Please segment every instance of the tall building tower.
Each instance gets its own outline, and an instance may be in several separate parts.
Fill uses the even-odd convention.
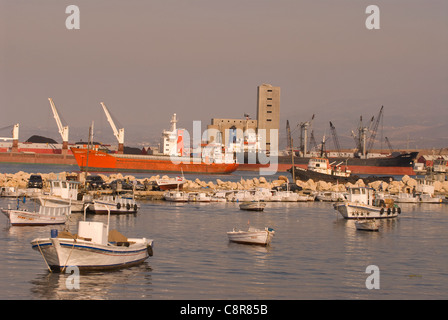
[[[263,84],[257,87],[257,112],[258,132],[260,135],[260,129],[266,129],[266,151],[271,151],[271,144],[275,142],[271,141],[270,129],[276,129],[278,134],[280,122],[280,87],[274,87],[269,84]],[[275,141],[276,144],[278,147],[278,141]],[[279,135],[277,134],[277,140]]]

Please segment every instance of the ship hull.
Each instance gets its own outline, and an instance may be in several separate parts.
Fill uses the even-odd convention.
[[[87,153],[86,149],[71,148],[80,170],[87,170],[90,172],[129,172],[140,173],[147,172],[156,173],[160,172],[169,173],[189,173],[212,174],[227,174],[235,171],[238,167],[238,163],[207,163],[186,157],[172,158],[168,156],[122,155],[124,154],[109,154],[99,151],[91,150]]]
[[[352,158],[329,158],[330,162],[342,163],[343,167],[347,166],[347,170],[350,170],[352,174],[385,175],[416,175],[413,168],[418,152],[411,152],[402,154],[395,157],[373,158],[368,159]],[[269,167],[273,168],[277,167],[275,171],[286,172],[291,168],[292,164],[291,156],[280,156],[276,158],[272,156],[270,159],[272,163],[265,164],[261,164],[257,161],[254,163],[248,163],[246,156],[244,163],[239,164],[238,170],[245,171],[256,171],[260,169]],[[294,157],[294,165],[307,170],[309,158],[298,157]],[[277,161],[276,166],[274,161]]]
[[[63,155],[63,154],[36,153],[9,152],[0,152],[0,163],[28,163],[32,164],[67,165],[77,165],[76,161],[72,154]]]
[[[296,166],[294,171],[296,180],[306,181],[310,179],[314,181],[323,181],[333,183],[356,183],[361,178],[365,183],[369,183],[375,181],[382,181],[389,182],[395,179],[391,176],[381,177],[375,176],[371,176],[364,178],[359,177],[361,176],[356,175],[344,176],[340,176],[333,174],[325,174],[301,168]],[[287,169],[291,174],[291,168]]]

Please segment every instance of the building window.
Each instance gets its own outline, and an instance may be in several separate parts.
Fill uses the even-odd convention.
[[[266,119],[266,121],[271,122],[273,120],[271,119]]]
[[[267,98],[267,100],[272,100],[272,98]]]
[[[272,111],[270,110],[268,110],[267,113],[272,113]]]

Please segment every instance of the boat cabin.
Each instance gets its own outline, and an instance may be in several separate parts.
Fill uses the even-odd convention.
[[[107,245],[108,241],[108,225],[101,222],[85,221],[78,221],[78,236],[85,239],[88,239],[94,243],[103,245]]]
[[[349,202],[370,205],[374,205],[375,196],[375,192],[374,189],[366,187],[354,187],[348,189],[348,193],[347,198]]]
[[[50,195],[58,196],[64,199],[68,199],[77,200],[78,192],[78,187],[80,183],[78,181],[58,180],[51,180],[50,183]]]
[[[316,171],[320,171],[330,169],[330,165],[328,159],[324,158],[311,158],[309,161],[308,165],[308,169],[311,170]]]
[[[425,179],[417,179],[417,181],[416,192],[424,194],[428,194],[433,195],[435,190],[434,182],[436,181]]]
[[[346,166],[345,170],[342,170],[341,166],[342,162],[335,165],[333,165],[335,162],[330,163],[328,159],[326,158],[311,158],[308,163],[308,170],[324,174],[341,176],[344,177],[348,177],[351,173]]]

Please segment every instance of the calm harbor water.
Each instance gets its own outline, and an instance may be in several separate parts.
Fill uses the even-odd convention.
[[[182,204],[142,201],[141,210],[134,216],[111,216],[111,228],[116,228],[127,236],[150,237],[155,241],[154,256],[139,266],[112,272],[95,272],[80,275],[80,289],[66,289],[67,274],[49,273],[40,254],[31,249],[30,242],[33,238],[50,236],[51,227],[9,227],[5,216],[0,217],[0,262],[0,299],[275,299],[448,299],[448,253],[447,249],[448,205],[403,205],[403,214],[397,219],[380,221],[380,233],[357,232],[353,222],[340,218],[328,203],[269,203],[264,212],[258,213],[240,211],[236,203]],[[277,233],[270,248],[229,243],[225,232],[235,227],[246,227],[248,222],[255,227],[271,226]],[[368,276],[365,269],[370,265],[378,266],[380,273],[380,289],[367,289],[365,283]],[[71,231],[76,232],[76,222],[84,216],[75,213],[69,225]],[[0,206],[14,205],[15,201],[2,198]],[[106,217],[89,215],[88,219],[106,221]]]
[[[66,284],[69,274],[49,273],[40,254],[31,249],[30,241],[37,237],[47,237],[54,227],[10,227],[4,214],[0,219],[0,299],[135,299],[139,300],[198,299],[254,299],[285,300],[308,299],[448,299],[448,204],[402,204],[403,212],[399,218],[380,221],[380,232],[364,232],[356,230],[354,222],[342,219],[329,203],[268,203],[264,212],[242,212],[236,203],[173,204],[161,201],[141,201],[141,208],[136,215],[111,216],[111,226],[129,237],[147,237],[155,240],[154,256],[138,266],[111,272],[93,272],[80,275],[80,289],[69,289]],[[229,243],[226,233],[234,227],[245,228],[249,222],[254,227],[273,227],[276,233],[270,248]],[[378,266],[380,289],[366,289],[366,279],[371,275],[365,271],[369,265]],[[71,232],[77,232],[77,221],[84,218],[82,214],[73,214],[68,226]],[[17,204],[15,199],[0,198],[0,208]],[[88,219],[106,221],[108,217],[88,215]],[[34,202],[28,201],[23,205],[32,207]]]

